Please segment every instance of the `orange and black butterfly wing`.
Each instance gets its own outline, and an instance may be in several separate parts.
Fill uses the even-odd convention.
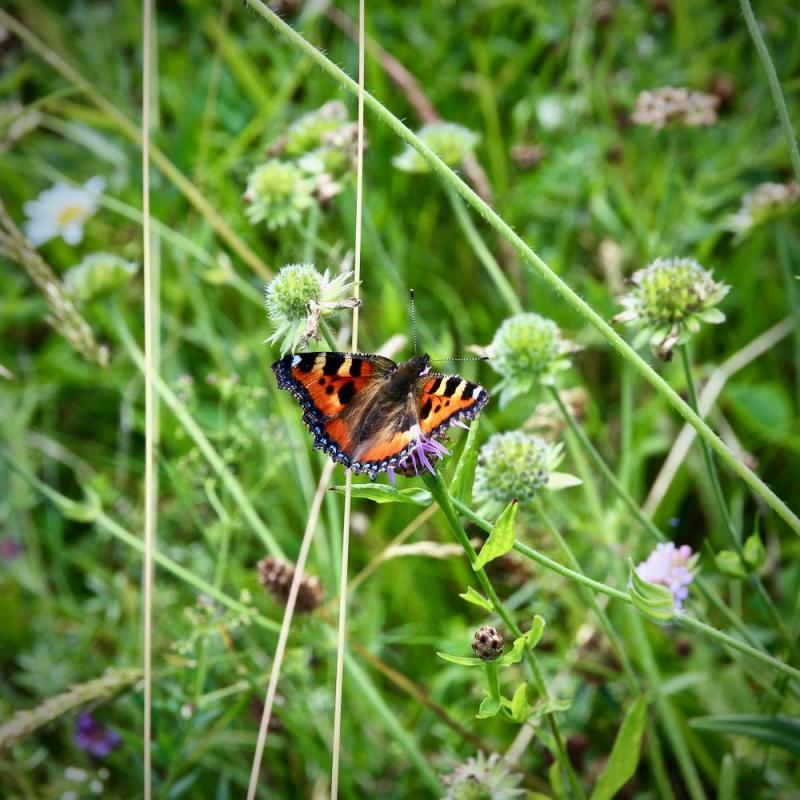
[[[394,362],[381,356],[330,352],[311,352],[284,356],[272,365],[280,388],[289,390],[299,402],[303,410],[303,421],[312,433],[315,448],[324,450],[335,460],[348,466],[352,464],[353,430],[347,419],[352,414],[344,414],[369,404],[369,398],[374,396],[384,376],[396,367]]]
[[[473,420],[488,402],[489,395],[485,388],[476,383],[468,381],[457,375],[447,375],[431,373],[420,379],[419,386],[419,422],[422,433],[431,437],[436,437],[443,433],[450,425],[468,420]]]

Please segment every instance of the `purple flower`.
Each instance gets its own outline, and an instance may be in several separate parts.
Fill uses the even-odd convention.
[[[673,542],[659,543],[645,561],[641,562],[636,568],[638,576],[649,583],[667,587],[672,593],[676,610],[680,612],[684,600],[688,597],[688,587],[694,579],[691,570],[692,549],[687,545],[676,547]]]
[[[450,453],[442,444],[433,438],[427,436],[420,431],[415,441],[410,445],[409,452],[397,465],[397,471],[410,471],[412,467],[415,475],[419,475],[420,468],[425,468],[434,475],[435,467],[431,460],[440,459]],[[390,480],[394,483],[394,469],[388,473]]]
[[[77,747],[87,753],[90,757],[100,759],[109,755],[121,742],[121,737],[117,732],[102,725],[88,712],[83,712],[76,718],[74,739]]]
[[[12,537],[8,537],[0,540],[0,558],[6,561],[12,561],[21,555],[23,551],[23,548],[20,542],[16,539]]]

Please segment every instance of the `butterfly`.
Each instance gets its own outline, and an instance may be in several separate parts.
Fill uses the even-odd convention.
[[[303,409],[302,419],[314,438],[314,448],[323,450],[335,461],[343,464],[355,473],[366,473],[373,481],[381,471],[404,470],[410,460],[416,470],[416,454],[426,467],[425,452],[447,452],[435,439],[451,425],[474,419],[487,403],[490,396],[484,387],[457,376],[430,372],[430,358],[427,354],[417,355],[400,364],[379,355],[330,352],[307,352],[287,355],[271,364],[280,388],[290,390]],[[422,443],[431,449],[419,450]]]

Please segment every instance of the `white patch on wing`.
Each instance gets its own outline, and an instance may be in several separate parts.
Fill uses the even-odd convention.
[[[294,369],[299,364],[301,360],[301,356],[299,355],[295,354],[292,359],[291,365]]]

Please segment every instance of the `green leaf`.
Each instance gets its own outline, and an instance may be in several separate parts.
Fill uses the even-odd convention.
[[[526,641],[527,645],[530,649],[534,649],[541,639],[546,624],[544,619],[539,615],[535,615],[531,629],[526,635]]]
[[[674,598],[667,587],[646,582],[637,573],[633,562],[629,558],[630,585],[628,592],[634,605],[639,611],[653,620],[660,623],[668,621],[675,616]]]
[[[389,485],[368,483],[352,484],[352,497],[370,500],[377,503],[388,503],[397,502],[411,504],[426,507],[431,504],[431,496],[429,492],[423,489],[415,488],[398,489]],[[345,486],[334,486],[331,490],[344,495]]]
[[[490,696],[485,696],[481,703],[476,718],[481,719],[490,718],[495,716],[501,711],[501,702]]]
[[[720,733],[746,736],[768,745],[779,747],[796,756],[800,756],[800,719],[779,715],[775,716],[752,714],[729,714],[698,717],[693,718],[689,723],[692,728]]]
[[[555,491],[580,485],[584,482],[576,476],[567,473],[557,472],[551,472],[547,483],[546,488],[551,491]]]
[[[465,445],[457,466],[450,488],[450,493],[454,498],[463,503],[469,505],[471,499],[478,458],[477,438],[478,420],[475,420],[470,426]]]
[[[511,649],[494,661],[496,665],[506,667],[519,662],[522,658],[526,641],[526,636],[516,638]]]
[[[644,696],[639,696],[627,712],[618,733],[608,760],[594,787],[590,800],[610,800],[628,781],[634,774],[640,758],[641,742],[647,718],[647,702]]]
[[[550,785],[556,798],[563,798],[569,796],[565,789],[562,777],[560,764],[557,759],[550,767],[548,770],[548,777]]]
[[[88,487],[84,487],[84,501],[75,501],[64,498],[59,498],[56,502],[62,514],[68,519],[80,522],[91,523],[100,515],[102,508],[99,495],[92,489]]]
[[[765,548],[758,532],[755,532],[749,536],[745,542],[743,547],[744,559],[753,570],[758,569],[764,562],[766,555]]]
[[[478,606],[490,612],[494,610],[492,605],[489,600],[488,600],[471,587],[468,587],[465,593],[458,594],[461,598],[468,602]]]
[[[514,524],[519,502],[515,499],[508,504],[496,521],[488,538],[481,548],[473,567],[476,571],[482,568],[488,563],[510,551],[513,546],[515,529]]]
[[[734,756],[727,752],[723,757],[720,771],[720,775],[717,794],[718,800],[729,800],[729,798],[736,798],[737,772],[737,765]]]
[[[719,571],[728,576],[738,578],[747,578],[747,573],[738,554],[731,550],[723,550],[715,555],[715,562]]]
[[[524,722],[529,713],[529,704],[527,698],[527,683],[523,682],[515,691],[511,701],[510,711],[515,722]]]
[[[566,711],[572,706],[572,699],[567,699],[551,698],[551,699],[537,704],[537,711],[542,714],[546,714]]]
[[[785,388],[777,382],[769,382],[756,385],[731,384],[726,388],[725,397],[730,403],[738,420],[752,432],[772,440],[785,436],[793,421],[792,405]]]
[[[484,664],[482,660],[476,657],[469,657],[452,655],[437,651],[436,655],[448,662],[463,666],[473,667],[474,666],[480,666]]]

